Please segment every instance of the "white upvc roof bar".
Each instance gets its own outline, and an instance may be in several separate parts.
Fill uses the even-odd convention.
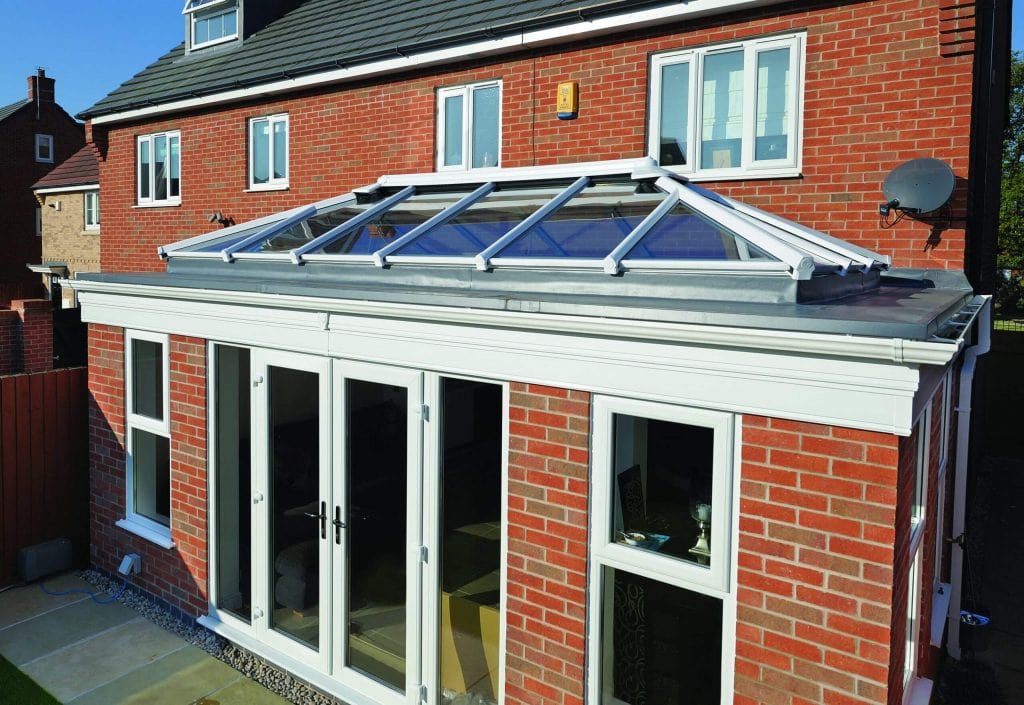
[[[249,246],[268,239],[286,230],[296,223],[311,217],[317,213],[317,208],[312,205],[297,211],[291,216],[236,243],[222,250],[221,255],[224,261],[229,263],[235,260],[234,254],[239,251]]]
[[[389,209],[413,195],[416,191],[415,187],[409,186],[383,200],[357,215],[298,248],[293,249],[290,253],[293,263],[301,264],[305,254],[323,247],[329,244],[347,232],[359,227],[373,219],[380,213]]]
[[[376,266],[383,267],[389,254],[396,251],[421,235],[461,213],[479,200],[493,191],[496,186],[494,182],[488,182],[478,188],[455,203],[395,240],[373,253],[373,259]]]
[[[589,185],[591,180],[589,176],[582,176],[575,181],[562,191],[492,244],[476,255],[475,260],[477,269],[483,271],[489,269],[491,258],[524,233],[563,205]]]
[[[604,271],[609,274],[614,275],[621,272],[620,262],[626,256],[639,240],[643,238],[649,231],[679,203],[679,187],[674,187],[661,202],[604,258]]]
[[[736,214],[734,210],[687,187],[678,189],[681,202],[698,212],[707,214],[711,219],[718,222],[766,252],[776,257],[790,266],[793,279],[809,279],[813,274],[815,267],[813,258],[801,251],[769,235],[755,226],[748,220]],[[659,187],[667,191],[679,182],[663,176],[656,181]]]

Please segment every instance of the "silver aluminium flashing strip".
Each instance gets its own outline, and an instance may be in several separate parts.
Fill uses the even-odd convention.
[[[895,338],[796,332],[694,324],[685,324],[552,314],[542,314],[414,304],[189,288],[177,288],[85,280],[66,280],[66,284],[77,292],[202,302],[290,310],[310,311],[493,327],[497,326],[524,330],[579,334],[583,335],[734,347],[881,360],[902,364],[945,365],[960,351],[964,344],[963,335],[954,340],[936,338],[928,341],[918,341]]]
[[[590,184],[590,176],[580,176],[568,187],[539,208],[492,244],[476,255],[474,259],[478,270],[485,271],[490,268],[490,259],[524,233],[566,203]]]
[[[291,251],[291,261],[295,264],[302,264],[304,254],[323,248],[349,231],[360,227],[371,220],[379,214],[410,197],[417,191],[411,185],[373,205],[365,211],[353,217],[302,246]]]
[[[746,219],[739,216],[733,211],[715,200],[704,196],[691,189],[678,188],[680,201],[699,213],[704,213],[714,220],[785,263],[791,268],[791,276],[798,280],[811,279],[815,269],[813,258],[801,251],[767,234],[755,227]],[[667,191],[677,183],[665,176],[657,180],[657,185]]]
[[[388,255],[394,252],[439,225],[460,214],[482,198],[494,191],[496,184],[489,181],[455,203],[395,240],[373,253],[374,264],[378,267],[384,267]]]

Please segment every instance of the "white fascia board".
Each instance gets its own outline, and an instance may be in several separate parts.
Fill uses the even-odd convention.
[[[744,348],[847,358],[879,360],[901,364],[945,365],[960,351],[964,339],[921,341],[892,338],[813,333],[651,321],[641,321],[508,310],[502,311],[456,307],[206,289],[176,288],[75,279],[68,285],[81,295],[94,293],[136,299],[221,303],[265,309],[280,309],[452,323],[488,328],[497,327],[616,338]],[[83,300],[83,321],[117,325],[116,321],[94,319],[89,316]]]
[[[63,186],[45,187],[33,189],[34,193],[41,195],[46,194],[69,193],[78,192],[95,191],[99,189],[99,182],[93,182],[93,183],[69,186]]]
[[[693,0],[664,7],[620,14],[483,41],[353,66],[295,78],[267,83],[249,88],[226,91],[197,98],[180,100],[153,106],[93,117],[91,123],[97,125],[141,119],[163,114],[200,108],[236,101],[245,100],[318,86],[335,84],[508,52],[523,48],[540,47],[602,35],[635,30],[667,23],[782,3],[782,0]]]

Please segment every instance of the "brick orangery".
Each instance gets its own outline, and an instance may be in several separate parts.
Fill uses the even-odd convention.
[[[946,544],[961,523],[973,360],[986,349],[989,299],[975,294],[963,272],[973,236],[972,144],[983,138],[972,119],[976,45],[974,5],[916,0],[785,4],[772,1],[466,4],[189,1],[183,12],[187,40],[84,113],[103,191],[102,272],[72,282],[90,327],[93,562],[111,572],[128,552],[143,557],[136,586],[317,687],[356,705],[387,703],[550,705],[673,703],[767,705],[928,703],[941,649],[959,656],[959,547]],[[949,176],[949,199],[930,213],[895,204],[880,218],[881,182],[894,166],[922,156]]]

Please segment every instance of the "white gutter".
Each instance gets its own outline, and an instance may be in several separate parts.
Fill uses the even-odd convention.
[[[441,49],[335,69],[292,79],[280,80],[247,88],[224,91],[206,96],[173,101],[168,103],[87,118],[94,126],[138,119],[261,97],[318,86],[337,84],[474,58],[510,52],[526,48],[547,46],[585,39],[596,36],[637,30],[645,27],[782,3],[782,0],[690,0],[663,7],[602,17],[549,28],[521,32],[496,39],[468,43]]]
[[[75,279],[62,282],[77,292],[201,302],[448,323],[485,327],[502,327],[523,330],[721,346],[881,360],[903,364],[945,365],[959,353],[963,345],[963,338],[922,341],[893,338],[814,333],[654,321],[645,321],[531,312],[389,302],[190,288],[179,288]],[[88,319],[87,310],[83,309],[87,322],[101,322]]]
[[[43,187],[33,189],[34,193],[39,194],[65,193],[91,191],[98,190],[99,186],[98,182],[94,182],[87,184],[83,184],[63,186]]]
[[[967,349],[961,369],[959,387],[959,397],[956,408],[957,416],[957,439],[952,527],[952,538],[961,537],[965,531],[967,483],[969,464],[969,446],[972,393],[977,358],[989,352],[991,344],[991,297],[986,297],[986,301],[978,317],[978,342]],[[964,562],[964,548],[959,542],[953,542],[951,556],[951,581],[952,585],[948,616],[949,635],[947,645],[948,654],[958,661],[961,657],[960,636],[960,614],[962,607],[962,590]]]

